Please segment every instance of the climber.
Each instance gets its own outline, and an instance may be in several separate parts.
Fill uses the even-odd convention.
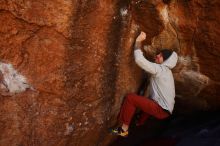
[[[141,45],[146,36],[145,32],[141,32],[139,36],[136,39],[135,43],[134,56],[136,64],[145,71],[150,74],[149,94],[149,98],[135,94],[128,94],[125,98],[124,102],[123,102],[119,116],[120,126],[115,128],[111,128],[111,133],[125,137],[128,136],[129,125],[133,116],[135,112],[136,108],[140,108],[143,112],[139,120],[136,125],[144,124],[144,122],[150,115],[158,119],[165,119],[171,115],[174,107],[175,99],[174,101],[175,95],[175,90],[174,81],[171,69],[175,67],[178,58],[177,54],[173,51],[166,49],[161,50],[155,57],[155,63],[150,62],[145,58],[141,49]]]

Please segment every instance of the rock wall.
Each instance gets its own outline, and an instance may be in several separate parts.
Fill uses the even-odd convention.
[[[220,60],[218,55],[219,49],[218,39],[219,35],[219,2],[215,0],[211,1],[205,0],[177,1],[173,0],[153,0],[143,1],[137,0],[103,1],[93,0],[89,1],[75,0],[2,0],[0,4],[0,63],[11,66],[16,74],[10,74],[11,80],[19,83],[18,92],[12,92],[7,83],[7,73],[0,67],[0,145],[48,146],[53,145],[59,146],[68,145],[80,146],[91,145],[107,145],[114,138],[107,134],[107,129],[115,123],[124,96],[130,92],[137,92],[142,80],[143,72],[135,64],[133,58],[133,45],[134,39],[137,34],[137,23],[147,34],[145,45],[148,57],[152,56],[155,51],[161,48],[167,48],[177,51],[180,57],[177,67],[173,71],[175,76],[177,96],[176,108],[178,112],[191,112],[195,110],[209,110],[218,109],[220,105],[218,90],[220,89],[219,78],[219,69],[217,65]],[[18,79],[17,75],[23,77]]]
[[[220,11],[218,10],[219,2],[217,1],[195,0],[191,1],[180,0],[180,1],[171,0],[157,1],[150,0],[146,1],[136,1],[133,5],[133,14],[136,21],[141,27],[141,29],[148,33],[145,45],[145,49],[150,60],[156,51],[162,48],[168,48],[179,53],[179,60],[177,65],[173,71],[175,77],[176,89],[176,111],[183,113],[192,112],[196,110],[214,110],[219,109],[220,104],[218,90],[220,89],[218,75],[219,70],[216,68],[219,60],[218,53],[219,47],[218,42],[219,34],[219,17]],[[155,9],[157,14],[153,15]]]
[[[54,145],[58,146],[69,145],[79,146],[92,145],[97,145],[105,139],[106,130],[110,125],[115,123],[119,108],[125,94],[129,92],[135,92],[140,84],[142,71],[136,66],[132,59],[133,53],[132,48],[135,31],[131,29],[132,20],[128,13],[128,6],[129,2],[125,1],[118,2],[108,1],[75,1],[51,0],[47,1],[41,0],[34,1],[30,0],[17,0],[12,1],[5,0],[0,2],[0,18],[1,22],[0,35],[0,55],[1,63],[10,65],[21,75],[26,79],[29,88],[17,93],[11,93],[6,83],[6,74],[1,70],[1,76],[0,121],[0,145],[4,146],[9,145],[37,145],[45,146]]]

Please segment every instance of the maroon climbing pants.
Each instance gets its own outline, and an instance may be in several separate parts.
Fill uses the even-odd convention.
[[[119,120],[124,124],[129,125],[134,114],[136,110],[136,108],[140,108],[143,112],[138,122],[139,124],[143,124],[143,123],[149,116],[153,116],[159,119],[163,119],[168,117],[170,114],[166,111],[158,104],[152,100],[143,96],[139,96],[135,94],[128,94],[125,99],[121,108],[121,110],[119,116]]]

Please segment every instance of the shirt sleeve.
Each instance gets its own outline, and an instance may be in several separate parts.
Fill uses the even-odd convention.
[[[153,63],[149,61],[144,57],[143,52],[139,49],[138,49],[134,51],[134,56],[136,64],[141,68],[147,72],[151,74],[157,75],[156,74],[162,71],[162,69],[160,65],[155,63]]]

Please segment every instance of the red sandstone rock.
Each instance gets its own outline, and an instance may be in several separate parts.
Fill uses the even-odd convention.
[[[135,92],[139,86],[141,70],[134,63],[132,57],[133,56],[132,45],[135,33],[130,29],[128,12],[125,3],[114,3],[110,1],[102,2],[97,1],[77,3],[70,1],[35,1],[28,0],[24,1],[0,1],[0,18],[2,27],[0,29],[0,60],[6,63],[11,63],[18,72],[25,76],[34,90],[30,90],[11,96],[2,96],[0,102],[1,132],[0,145],[40,145],[44,146],[53,145],[96,145],[101,142],[106,137],[104,132],[113,120],[117,116],[123,96],[130,91]]]
[[[217,54],[219,49],[217,44],[218,36],[218,29],[219,27],[218,22],[219,12],[217,8],[220,2],[216,1],[209,2],[209,1],[183,1],[171,1],[167,3],[163,3],[162,1],[148,1],[148,3],[142,2],[139,3],[139,9],[149,9],[150,6],[154,6],[157,10],[159,17],[152,19],[156,20],[160,19],[164,28],[160,32],[160,33],[149,38],[150,40],[148,52],[152,53],[161,48],[169,48],[178,52],[179,56],[179,62],[177,66],[173,71],[175,76],[177,100],[178,104],[182,104],[190,109],[189,112],[191,111],[200,109],[205,110],[217,109],[220,104],[217,99],[219,96],[215,91],[219,89],[218,73],[218,69],[216,69],[219,59]],[[144,28],[143,30],[148,28],[147,21],[143,13],[134,14],[139,16],[139,22]],[[188,112],[181,107],[176,106],[176,110],[182,112]],[[144,3],[144,8],[141,7]],[[150,22],[154,22],[151,19]]]

